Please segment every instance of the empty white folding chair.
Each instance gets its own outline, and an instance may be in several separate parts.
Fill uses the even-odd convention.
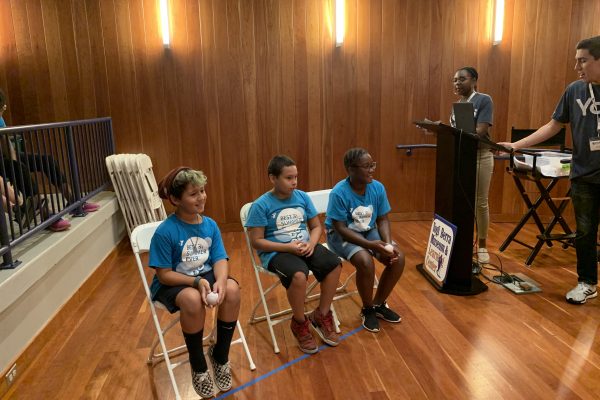
[[[166,309],[163,304],[157,301],[152,301],[148,283],[140,255],[148,251],[152,237],[157,228],[162,221],[159,221],[137,226],[131,233],[131,243],[132,247],[143,286],[146,299],[149,304],[155,329],[157,333],[157,337],[151,346],[147,361],[150,365],[155,363],[164,360],[168,371],[169,377],[177,399],[181,398],[173,370],[177,367],[189,361],[187,360],[175,363],[171,361],[170,357],[187,352],[185,344],[171,349],[167,349],[164,336],[173,327],[179,323],[179,313],[174,314],[169,323],[164,327],[161,326],[156,310],[158,308]],[[231,344],[242,344],[248,361],[250,370],[255,370],[256,368],[249,350],[244,333],[238,320],[237,325],[238,339],[234,340]],[[216,329],[213,329],[204,339],[205,346],[213,343],[215,339]],[[157,345],[160,345],[161,350],[160,354],[155,352]],[[215,321],[216,322],[217,311],[215,310]]]

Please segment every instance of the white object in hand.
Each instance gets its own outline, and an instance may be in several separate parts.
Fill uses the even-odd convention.
[[[385,245],[384,248],[388,253],[392,254],[394,251],[394,249],[392,245],[388,243],[388,244]]]
[[[218,297],[218,293],[213,292],[211,292],[206,295],[207,304],[212,306],[217,305],[219,296]]]

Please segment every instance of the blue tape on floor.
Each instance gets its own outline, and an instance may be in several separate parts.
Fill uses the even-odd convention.
[[[305,354],[297,358],[284,364],[279,367],[252,380],[241,386],[239,386],[215,398],[215,400],[223,399],[228,397],[269,377],[299,362],[311,356],[310,354]],[[364,329],[362,326],[357,328],[340,337],[340,342],[360,331]],[[331,346],[325,345],[319,346],[319,352],[323,351]]]

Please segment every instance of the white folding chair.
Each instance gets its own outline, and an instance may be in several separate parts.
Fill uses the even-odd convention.
[[[131,230],[137,225],[132,214],[131,214],[128,200],[125,195],[127,190],[119,175],[119,167],[116,161],[117,155],[109,155],[105,160],[108,172],[112,182],[114,190],[118,200],[120,208],[124,217],[128,234],[131,235]]]
[[[167,215],[163,204],[158,193],[158,189],[152,169],[152,162],[146,154],[119,154],[106,157],[106,165],[125,220],[129,235],[136,226],[147,223],[165,219]]]
[[[187,351],[185,344],[171,349],[167,349],[164,337],[169,330],[179,322],[179,313],[177,313],[165,327],[161,327],[156,308],[166,309],[163,304],[157,301],[152,301],[148,283],[144,270],[140,254],[148,252],[151,240],[157,228],[162,221],[158,221],[137,226],[131,233],[131,243],[139,273],[142,281],[146,298],[150,308],[154,325],[157,333],[157,337],[151,346],[148,357],[147,363],[153,365],[158,362],[164,360],[166,364],[170,380],[175,393],[176,399],[181,399],[179,391],[174,375],[173,370],[177,367],[189,361],[187,359],[176,363],[172,363],[170,357],[181,354]],[[249,363],[250,370],[255,370],[256,368],[249,350],[245,336],[239,321],[237,321],[237,329],[239,337],[230,344],[242,343],[245,353]],[[203,338],[204,344],[206,346],[214,343],[216,335],[216,329],[213,328],[211,332]],[[156,354],[155,350],[159,344],[162,352]],[[217,312],[215,308],[214,315],[214,321],[216,324]]]
[[[137,172],[139,179],[140,188],[147,208],[151,216],[155,220],[164,220],[167,216],[163,203],[158,192],[158,186],[154,176],[152,167],[153,167],[150,157],[145,154],[137,154],[135,161],[137,165]]]
[[[272,290],[281,285],[279,276],[262,267],[260,260],[257,260],[257,256],[255,251],[250,242],[248,231],[245,225],[252,203],[247,203],[240,209],[240,217],[250,258],[258,288],[260,298],[253,307],[249,321],[252,325],[262,321],[267,321],[268,328],[270,333],[275,353],[280,352],[273,328],[274,326],[291,318],[292,309],[288,308],[274,312],[270,311],[267,302],[266,297]],[[316,279],[307,286],[305,303],[320,298],[320,293],[315,294],[311,294],[318,283]],[[276,281],[265,290],[261,278],[260,274],[265,274],[276,278]],[[339,326],[340,324],[334,307],[332,303],[331,310],[333,315],[336,331],[340,332]],[[262,305],[264,315],[257,316],[258,309]]]

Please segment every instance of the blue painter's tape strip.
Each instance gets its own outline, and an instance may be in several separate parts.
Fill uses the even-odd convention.
[[[310,354],[303,354],[303,355],[282,365],[281,366],[258,377],[248,382],[229,391],[224,393],[214,399],[217,400],[224,399],[271,376],[311,356]],[[364,329],[362,326],[357,328],[340,337],[340,341],[342,341],[349,337]],[[325,345],[319,346],[319,352],[323,351],[331,346]]]

